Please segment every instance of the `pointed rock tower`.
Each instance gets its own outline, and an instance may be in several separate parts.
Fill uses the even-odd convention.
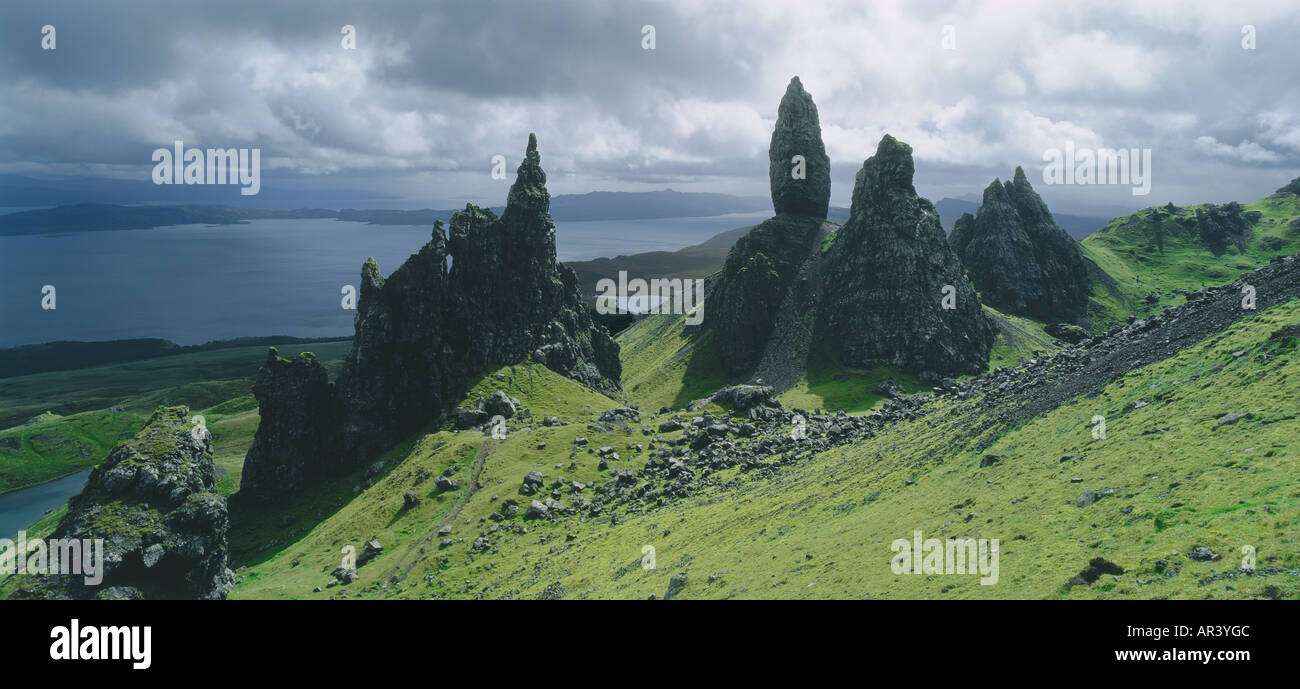
[[[778,116],[769,149],[769,166],[770,188],[774,209],[777,214],[790,214],[826,218],[830,195],[830,163],[822,140],[817,107],[796,75],[790,82],[778,108]]]
[[[475,376],[493,367],[534,361],[607,394],[622,389],[618,346],[603,327],[594,324],[582,298],[574,271],[556,260],[555,230],[536,139],[532,134],[501,217],[471,204],[453,215],[447,237],[441,222],[435,224],[431,240],[385,280],[373,258],[363,265],[353,344],[336,384],[329,384],[323,368],[314,358],[290,363],[272,356],[259,375],[255,391],[263,417],[246,460],[241,499],[271,500],[316,479],[356,468],[446,412],[461,399]]]
[[[929,378],[983,371],[995,334],[966,278],[960,262],[947,241],[932,203],[918,196],[913,185],[914,166],[911,147],[886,134],[856,176],[850,216],[830,248],[822,271],[823,294],[816,340],[836,353],[843,364],[853,366],[890,365]]]
[[[1077,320],[1085,312],[1092,289],[1090,268],[1076,241],[1057,225],[1042,199],[1032,188],[1021,168],[1017,166],[1012,182],[995,181],[984,191],[982,203],[975,216],[964,214],[955,224],[949,242],[960,257],[983,301],[1005,312],[1051,322]]]
[[[754,227],[731,248],[721,275],[713,280],[705,302],[706,326],[717,335],[724,368],[729,375],[762,377],[765,383],[780,385],[783,378],[799,379],[809,338],[791,339],[788,345],[799,345],[803,351],[784,351],[790,347],[772,346],[770,339],[792,334],[799,321],[815,310],[816,291],[809,280],[820,257],[819,244],[836,226],[825,220],[830,196],[829,161],[822,141],[816,106],[795,76],[781,101],[769,151],[772,200],[777,216]],[[800,362],[799,371],[783,372],[794,358]],[[782,367],[762,366],[764,360],[781,363]],[[802,164],[791,161],[802,155]]]

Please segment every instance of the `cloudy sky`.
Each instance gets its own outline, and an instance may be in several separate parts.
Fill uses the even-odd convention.
[[[1260,198],[1300,173],[1300,9],[1292,2],[940,2],[755,2],[695,0],[676,2],[403,2],[141,1],[129,3],[7,0],[0,9],[0,173],[52,180],[89,176],[148,181],[153,150],[180,138],[189,146],[262,148],[263,186],[370,191],[450,205],[503,202],[508,182],[491,179],[491,156],[506,155],[512,178],[529,131],[537,132],[552,193],[669,188],[765,196],[768,145],[779,99],[790,77],[798,74],[819,107],[824,139],[832,161],[833,203],[847,206],[854,174],[886,131],[914,146],[919,191],[933,199],[972,194],[1022,164],[1054,210],[1079,213],[1091,209]],[[1125,186],[1043,186],[1043,152],[1071,141],[1078,147],[1149,148],[1153,159],[1151,196],[1134,197]],[[42,26],[55,25],[57,50],[41,50]],[[357,50],[342,49],[342,26],[355,26]],[[642,49],[644,25],[655,28],[655,50]],[[1246,26],[1253,27],[1255,50],[1242,48]]]

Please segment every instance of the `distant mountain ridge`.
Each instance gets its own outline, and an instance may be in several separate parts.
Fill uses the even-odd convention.
[[[250,209],[219,205],[156,205],[136,206],[98,203],[82,203],[0,215],[0,235],[18,235],[150,228],[183,224],[235,224],[260,219],[333,219],[379,225],[433,225],[436,221],[449,222],[456,209],[426,209],[414,210],[301,208],[289,210]],[[560,222],[701,217],[768,210],[771,203],[764,199],[711,193],[680,192],[667,189],[653,192],[594,192],[578,195],[559,195],[553,201],[551,218]],[[503,212],[504,206],[495,206],[490,209],[497,213]]]

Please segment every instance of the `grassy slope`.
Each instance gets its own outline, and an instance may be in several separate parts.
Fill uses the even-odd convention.
[[[478,482],[482,487],[456,518],[452,538],[474,538],[474,525],[497,509],[492,495],[521,499],[516,493],[521,476],[535,469],[543,471],[549,483],[560,472],[570,479],[587,482],[601,478],[592,455],[582,452],[571,470],[568,455],[574,437],[588,437],[590,446],[612,445],[624,456],[614,466],[637,467],[646,457],[623,449],[628,442],[646,442],[640,434],[592,432],[583,423],[515,432],[501,442],[476,431],[456,432],[432,429],[430,433],[415,436],[385,457],[386,473],[367,489],[360,474],[337,480],[301,503],[278,507],[273,514],[242,520],[254,526],[237,525],[231,536],[232,548],[240,552],[240,583],[232,597],[328,597],[338,590],[314,594],[311,589],[328,581],[328,573],[340,564],[343,545],[354,545],[359,553],[364,543],[373,538],[382,542],[385,551],[379,561],[361,568],[365,576],[378,577],[381,570],[407,563],[409,547],[444,524],[471,484],[472,468],[482,452],[485,460]],[[499,388],[524,401],[536,422],[549,415],[572,421],[587,420],[618,403],[536,364],[504,368],[484,377],[466,397],[470,401]],[[452,467],[458,490],[438,494],[432,477],[416,486],[416,477],[422,470],[435,478]],[[413,490],[421,499],[420,506],[405,510],[403,494]],[[438,537],[434,537],[423,567],[436,566]],[[468,541],[447,550],[462,560]],[[361,587],[354,584],[346,590],[352,593]],[[279,546],[285,539],[292,539],[292,545]],[[328,519],[315,516],[330,512]]]
[[[650,316],[637,322],[618,336],[624,370],[625,390],[630,401],[640,404],[643,410],[653,411],[664,405],[681,408],[725,385],[744,381],[729,380],[719,373],[718,352],[711,333],[686,334],[683,316]],[[844,366],[825,353],[812,356],[806,377],[778,397],[789,408],[840,410],[855,413],[867,412],[879,404],[882,398],[871,391],[881,382],[891,377],[909,392],[929,389],[907,373],[886,367],[863,369]],[[985,312],[997,328],[998,336],[991,354],[990,368],[1013,365],[1019,361],[1060,350],[1053,338],[1043,332],[1041,322],[1004,314],[986,305]]]
[[[1226,252],[1216,257],[1193,233],[1175,232],[1173,219],[1165,212],[1163,250],[1158,246],[1149,208],[1112,220],[1102,229],[1082,241],[1082,251],[1117,282],[1117,294],[1098,284],[1094,291],[1094,300],[1099,307],[1093,315],[1101,331],[1132,314],[1141,317],[1184,302],[1175,290],[1197,290],[1230,282],[1240,274],[1262,266],[1275,256],[1283,256],[1300,252],[1300,232],[1288,228],[1288,222],[1300,216],[1300,197],[1286,196],[1258,200],[1243,206],[1246,211],[1259,211],[1263,216],[1254,224],[1243,254],[1230,244]],[[1280,249],[1270,249],[1263,243],[1266,237],[1281,240]],[[1179,213],[1179,217],[1194,217],[1195,206],[1187,206]],[[1143,298],[1153,293],[1159,301],[1154,304],[1143,303]]]
[[[615,468],[638,468],[645,457],[626,457],[624,445],[644,438],[594,433],[578,425],[520,432],[499,443],[476,433],[437,433],[420,441],[413,452],[378,482],[292,544],[260,559],[246,572],[233,597],[535,597],[551,582],[560,581],[571,597],[662,597],[671,575],[688,574],[684,597],[955,597],[1300,597],[1300,579],[1285,572],[1231,577],[1247,544],[1257,549],[1260,568],[1300,569],[1300,496],[1296,463],[1300,388],[1283,382],[1300,373],[1294,339],[1288,351],[1268,342],[1270,332],[1300,319],[1300,301],[1252,316],[1176,357],[1135,372],[1091,399],[1078,400],[1006,433],[988,451],[1008,456],[1003,463],[980,469],[973,441],[953,445],[966,421],[944,410],[893,426],[871,441],[819,454],[764,480],[728,470],[722,478],[739,478],[735,488],[718,489],[652,512],[560,524],[531,522],[528,533],[491,534],[497,553],[470,554],[469,544],[492,525],[493,496],[514,497],[523,474],[533,469],[586,482],[598,479],[595,456],[580,451],[571,466],[566,451],[577,434],[625,453]],[[896,576],[890,571],[891,541],[909,537],[915,528],[935,537],[1000,538],[1000,584],[982,587],[974,576]],[[403,513],[401,496],[419,468],[437,472],[455,462],[460,477],[480,451],[487,453],[479,491],[452,523],[454,544],[439,550],[436,539],[421,558],[407,550],[444,519],[454,498],[432,496],[424,483],[422,506]],[[362,568],[359,583],[320,592],[346,543],[357,547],[373,536],[384,542],[384,555]],[[1097,555],[1126,568],[1117,582],[1108,575],[1090,587],[1067,587],[1064,583]],[[600,407],[604,400],[560,378],[546,389],[568,410]],[[1108,417],[1107,439],[1092,440],[1086,422],[1097,412]],[[1193,562],[1182,556],[1201,544],[1224,556],[1219,562]],[[1073,504],[1082,489],[1116,491],[1084,509]],[[1232,411],[1251,411],[1255,418],[1215,429],[1215,418]],[[381,585],[397,563],[413,565],[401,585]],[[656,548],[657,570],[643,570],[639,564],[646,544]],[[1156,558],[1168,559],[1180,573],[1163,577],[1153,570]]]
[[[689,334],[685,332],[685,316],[649,316],[637,322],[618,336],[623,372],[624,389],[630,401],[638,404],[645,410],[653,411],[663,406],[681,408],[731,382],[721,372],[720,354],[711,333]]]
[[[1001,367],[1011,367],[1021,361],[1039,356],[1051,354],[1062,349],[1054,338],[1046,334],[1043,330],[1044,324],[1034,320],[1009,314],[1004,314],[991,307],[984,305],[983,310],[993,323],[997,331],[996,339],[990,354],[989,370]]]
[[[265,357],[267,348],[260,346],[178,355],[72,371],[36,374],[0,380],[0,403],[8,427],[0,431],[0,494],[81,471],[96,465],[119,440],[134,435],[157,405],[184,404],[204,415],[214,435],[217,464],[228,473],[223,479],[223,492],[236,489],[239,469],[257,424],[256,404],[251,395],[251,383]],[[290,346],[281,350],[289,356],[305,350],[315,351],[331,372],[339,365],[351,343],[344,342]],[[32,417],[40,417],[32,424],[23,423]]]

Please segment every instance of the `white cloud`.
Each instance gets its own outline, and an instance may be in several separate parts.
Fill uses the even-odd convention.
[[[1195,139],[1194,144],[1197,151],[1209,156],[1237,160],[1249,163],[1268,163],[1283,160],[1280,155],[1259,145],[1252,141],[1245,140],[1234,146],[1222,143],[1212,136],[1200,136]]]

